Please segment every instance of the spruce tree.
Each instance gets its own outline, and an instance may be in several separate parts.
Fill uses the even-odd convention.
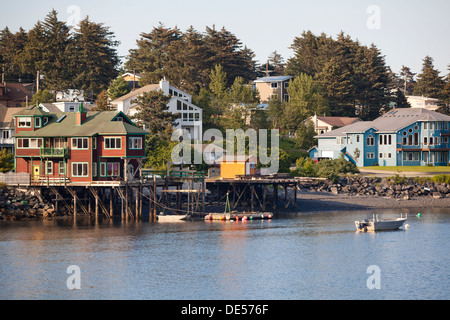
[[[444,81],[439,74],[440,72],[435,68],[433,64],[433,60],[430,56],[426,56],[423,60],[423,64],[421,72],[417,77],[417,82],[414,89],[414,95],[427,97],[432,98],[440,98],[444,87]]]
[[[117,75],[117,67],[119,63],[119,59],[116,48],[120,42],[114,40],[114,33],[101,23],[96,23],[89,20],[89,17],[86,17],[75,30],[74,38],[75,50],[75,56],[78,66],[75,78],[73,80],[75,88],[84,90],[85,98],[90,97],[93,99],[101,92],[106,89],[110,83]]]

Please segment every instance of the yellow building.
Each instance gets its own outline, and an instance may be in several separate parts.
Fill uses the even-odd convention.
[[[243,176],[254,175],[256,172],[256,165],[257,161],[256,157],[246,156],[235,156],[229,157],[225,156],[220,159],[220,177],[223,179],[233,179],[239,176]]]
[[[269,77],[258,78],[254,83],[255,89],[259,91],[260,97],[260,104],[268,104],[271,99],[277,99],[281,101],[288,101],[289,97],[287,91],[289,85],[289,81],[294,78],[291,76],[273,76]]]

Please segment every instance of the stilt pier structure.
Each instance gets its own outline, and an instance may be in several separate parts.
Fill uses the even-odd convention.
[[[304,185],[310,183],[310,179],[293,178],[286,175],[262,176],[238,176],[234,179],[208,179],[203,172],[182,170],[158,171],[141,169],[139,177],[128,180],[82,182],[70,182],[66,179],[43,177],[38,179],[34,176],[24,173],[20,173],[20,178],[4,182],[11,186],[32,189],[40,200],[44,198],[51,201],[56,212],[60,210],[74,216],[86,216],[97,219],[101,218],[105,219],[119,218],[123,220],[143,220],[156,221],[159,214],[168,215],[187,215],[191,217],[204,218],[207,214],[224,212],[225,203],[234,214],[266,212],[276,213],[278,209],[298,208],[297,193]]]

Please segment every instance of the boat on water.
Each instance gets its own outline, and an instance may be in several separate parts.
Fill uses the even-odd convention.
[[[159,214],[161,215],[157,215],[157,218],[158,222],[179,222],[186,221],[189,217],[189,215],[188,214],[184,215],[169,215]]]
[[[407,215],[405,218],[402,214],[400,218],[384,219],[379,219],[377,215],[373,215],[373,219],[366,219],[358,221],[355,221],[355,224],[357,231],[379,231],[396,230],[402,228],[407,219]]]

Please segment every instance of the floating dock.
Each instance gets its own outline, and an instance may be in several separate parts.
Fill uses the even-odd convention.
[[[226,221],[231,220],[235,221],[258,220],[269,220],[273,218],[273,214],[269,212],[264,212],[242,213],[235,213],[231,212],[233,213],[212,213],[208,214],[205,216],[205,220],[217,220]]]

